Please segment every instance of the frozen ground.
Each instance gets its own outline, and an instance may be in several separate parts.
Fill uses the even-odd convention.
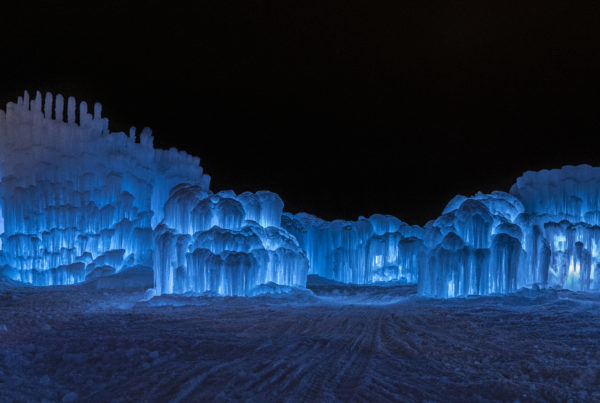
[[[141,269],[127,278],[128,290],[114,288],[115,281],[101,279],[77,286],[40,288],[26,287],[5,280],[0,283],[0,401],[274,401],[569,401],[600,401],[600,295],[550,290],[542,292],[525,291],[506,297],[483,297],[448,300],[432,300],[415,297],[415,287],[398,284],[383,286],[345,286],[310,277],[310,290],[250,298],[163,297],[141,302],[151,277]]]

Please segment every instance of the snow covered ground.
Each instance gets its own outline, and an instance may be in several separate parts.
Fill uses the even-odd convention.
[[[600,401],[600,295],[557,290],[523,291],[509,296],[438,300],[416,297],[416,287],[399,284],[363,286],[342,285],[310,276],[309,289],[249,298],[165,296],[142,301],[152,279],[151,273],[141,268],[113,279],[101,278],[81,285],[58,287],[29,287],[5,280],[0,281],[0,401],[256,401],[524,401]],[[125,282],[127,290],[116,286]]]

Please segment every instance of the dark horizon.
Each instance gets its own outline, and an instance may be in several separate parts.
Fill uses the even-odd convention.
[[[266,189],[279,193],[288,212],[306,211],[326,219],[354,219],[376,213],[391,214],[411,224],[422,224],[438,216],[453,195],[508,189],[524,171],[581,164],[600,165],[600,157],[595,149],[600,145],[598,28],[595,18],[599,9],[548,1],[539,5],[462,3],[396,4],[384,7],[360,2],[315,2],[298,5],[264,1],[231,5],[215,1],[178,8],[110,1],[91,5],[65,2],[13,4],[0,17],[4,84],[0,87],[0,104],[15,100],[25,89],[58,92],[89,102],[101,102],[112,131],[127,131],[129,126],[152,127],[157,148],[177,147],[199,157],[215,191],[232,189],[238,192]]]

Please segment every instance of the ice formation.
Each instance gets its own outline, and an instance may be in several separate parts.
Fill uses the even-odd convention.
[[[220,295],[249,295],[260,285],[272,282],[277,284],[303,287],[306,283],[308,260],[294,237],[280,227],[283,203],[277,194],[266,191],[251,193],[247,192],[237,195],[231,191],[213,194],[198,187],[183,184],[174,188],[164,208],[164,221],[155,229],[154,269],[156,293],[214,293]]]
[[[108,119],[101,117],[101,104],[95,104],[91,115],[85,102],[81,102],[77,110],[75,98],[69,97],[65,106],[64,96],[47,93],[43,100],[39,91],[33,100],[27,92],[15,103],[8,103],[6,112],[0,110],[0,186],[2,221],[2,253],[6,271],[15,279],[37,285],[70,284],[83,281],[87,275],[98,269],[118,271],[125,267],[139,264],[151,266],[152,225],[161,220],[162,207],[168,196],[169,189],[179,183],[192,181],[207,190],[210,178],[203,174],[199,159],[173,149],[167,151],[154,149],[150,129],[145,129],[138,135],[133,127],[128,135],[108,132]]]
[[[561,169],[545,170],[537,172],[527,172],[517,180],[510,192],[523,201],[527,213],[518,222],[526,236],[525,243],[527,250],[531,250],[528,263],[536,281],[540,281],[574,290],[600,290],[600,168],[583,165],[577,166],[566,166]]]
[[[524,263],[524,252],[521,245],[523,235],[520,227],[513,223],[524,211],[522,203],[512,195],[502,192],[494,192],[490,194],[478,194],[470,198],[459,196],[450,201],[440,217],[426,224],[425,229],[426,236],[424,241],[427,248],[427,257],[419,269],[419,293],[423,295],[442,297],[451,297],[474,294],[506,293],[516,291],[518,282],[518,270]]]
[[[490,195],[479,194],[471,198],[458,196],[449,203],[442,216],[424,227],[430,239],[442,236],[442,240],[430,243],[428,264],[420,267],[419,292],[425,296],[450,297],[473,294],[507,293],[536,284],[545,287],[561,287],[573,290],[600,291],[599,267],[600,225],[600,168],[583,165],[533,172],[527,172],[517,180],[509,193],[495,192]]]
[[[341,282],[363,284],[381,281],[402,280],[409,282],[416,282],[423,249],[423,229],[417,226],[411,226],[392,216],[376,214],[368,218],[361,217],[356,221],[347,221],[337,220],[329,222],[305,213],[294,215],[285,213],[283,219],[283,227],[296,237],[300,245],[307,255],[310,263],[310,273],[315,274]]]
[[[550,171],[528,172],[519,178],[509,193],[496,191],[489,194],[479,193],[471,197],[457,196],[448,203],[441,216],[429,222],[422,228],[405,224],[393,217],[378,215],[352,222],[337,221],[327,222],[307,214],[284,215],[284,227],[295,235],[310,260],[310,272],[339,281],[360,284],[399,279],[417,283],[420,295],[444,298],[471,295],[504,294],[529,286],[562,287],[573,290],[600,291],[600,169],[581,164]]]
[[[36,93],[34,100],[26,93],[0,113],[0,270],[15,279],[37,285],[73,284],[98,275],[117,272],[138,265],[154,268],[155,294],[192,292],[225,295],[253,295],[260,286],[271,282],[284,286],[304,286],[308,272],[341,282],[361,284],[395,280],[417,283],[420,295],[440,297],[510,293],[524,286],[563,287],[575,290],[600,290],[600,169],[584,165],[526,173],[518,179],[509,192],[457,196],[448,203],[441,216],[422,227],[411,226],[394,217],[377,214],[354,221],[337,220],[329,222],[305,213],[294,214],[283,213],[283,202],[276,194],[266,191],[236,194],[232,191],[212,193],[209,188],[210,178],[204,174],[197,158],[180,151],[154,149],[150,130],[110,133],[98,103],[90,114],[86,103],[58,95]]]
[[[37,93],[33,100],[27,92],[15,103],[9,103],[5,112],[0,110],[0,224],[3,271],[15,279],[37,285],[75,284],[95,275],[118,272],[127,267],[140,265],[154,268],[156,293],[211,292],[222,295],[243,295],[259,285],[273,282],[282,285],[303,286],[306,282],[307,260],[294,238],[279,226],[284,202],[272,192],[243,193],[237,196],[232,191],[213,194],[209,189],[210,177],[204,174],[197,158],[175,149],[155,150],[150,129],[144,129],[138,137],[133,127],[128,134],[108,132],[108,120],[101,117],[101,104],[95,104],[93,114],[89,114],[86,102],[79,103],[79,110],[74,98],[68,98],[66,105],[63,96]]]

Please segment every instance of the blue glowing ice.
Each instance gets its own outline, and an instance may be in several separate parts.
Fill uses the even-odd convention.
[[[360,284],[400,279],[418,284],[419,294],[443,298],[469,295],[504,294],[535,285],[546,287],[563,287],[575,290],[600,290],[599,270],[600,266],[600,168],[581,165],[576,167],[568,166],[558,170],[525,173],[508,193],[496,191],[489,194],[479,193],[471,197],[457,196],[450,201],[439,218],[429,222],[422,228],[405,224],[393,217],[378,215],[352,222],[338,221],[328,222],[304,213],[294,215],[284,214],[284,227],[295,235],[310,261],[310,272],[339,281]]]
[[[109,133],[107,119],[101,117],[101,105],[95,104],[93,115],[88,113],[86,102],[79,103],[79,122],[76,124],[76,101],[71,96],[67,102],[67,122],[64,121],[64,98],[60,94],[55,97],[48,93],[43,101],[39,91],[31,101],[27,92],[15,103],[9,103],[5,112],[0,110],[0,168],[3,230],[2,251],[5,268],[13,278],[37,285],[70,284],[82,281],[94,270],[108,266],[115,271],[137,264],[151,265],[152,223],[161,220],[161,208],[168,196],[167,189],[183,181],[193,180],[207,190],[210,177],[203,174],[199,159],[173,149],[166,151],[153,149],[151,131],[145,128],[137,139],[133,127],[128,137],[122,133]]]
[[[521,215],[524,209],[522,203],[512,195],[502,192],[494,192],[490,194],[478,194],[470,198],[459,196],[450,201],[439,218],[426,224],[425,229],[427,234],[426,245],[429,248],[426,261],[419,267],[419,293],[423,295],[442,297],[451,297],[474,294],[506,293],[516,291],[518,282],[517,270],[523,261],[523,251],[521,247],[521,232],[519,227],[513,224],[513,220]]]
[[[211,292],[220,295],[247,295],[260,285],[272,282],[277,284],[302,287],[306,284],[308,261],[295,238],[280,226],[283,207],[283,202],[276,194],[266,191],[236,195],[231,191],[212,194],[194,186],[181,185],[174,188],[165,206],[165,218],[155,231],[154,263],[155,289],[156,294],[168,293]]]
[[[150,130],[110,133],[98,103],[89,114],[88,105],[63,96],[37,93],[33,100],[27,93],[0,113],[0,270],[14,279],[36,285],[75,284],[95,275],[117,272],[137,264],[154,268],[155,294],[192,292],[225,295],[250,295],[269,281],[284,286],[304,286],[308,272],[346,283],[364,284],[394,280],[417,283],[420,295],[446,298],[469,295],[503,294],[534,285],[600,291],[600,169],[582,165],[522,174],[508,193],[500,192],[455,197],[448,203],[441,216],[422,227],[409,225],[394,217],[376,214],[353,221],[336,220],[329,222],[305,213],[294,214],[283,213],[283,201],[274,192],[238,193],[227,191],[215,194],[209,190],[210,177],[204,174],[197,158],[177,150],[155,150]]]
[[[1,262],[3,271],[14,279],[36,285],[75,284],[97,273],[118,272],[127,267],[142,265],[154,267],[157,292],[211,291],[224,295],[242,295],[255,286],[271,281],[283,285],[304,285],[306,281],[307,260],[294,238],[279,227],[283,203],[277,195],[269,192],[246,193],[236,196],[231,191],[213,195],[209,189],[210,177],[204,174],[197,158],[175,149],[159,150],[154,148],[150,129],[144,129],[138,137],[133,127],[128,135],[108,132],[108,120],[101,117],[101,105],[95,104],[93,115],[88,113],[85,101],[79,104],[78,122],[75,98],[68,98],[64,122],[64,97],[47,93],[43,101],[39,91],[32,100],[27,92],[15,103],[9,103],[5,112],[0,110],[0,230],[2,242]]]
[[[394,217],[375,214],[368,218],[361,217],[356,221],[347,221],[337,220],[328,222],[311,215],[304,213],[293,215],[285,213],[283,219],[283,227],[296,237],[301,247],[306,253],[310,262],[310,273],[347,283],[365,284],[379,281],[402,280],[413,283],[417,280],[419,262],[422,258],[423,242],[423,229],[417,226],[411,226]]]

